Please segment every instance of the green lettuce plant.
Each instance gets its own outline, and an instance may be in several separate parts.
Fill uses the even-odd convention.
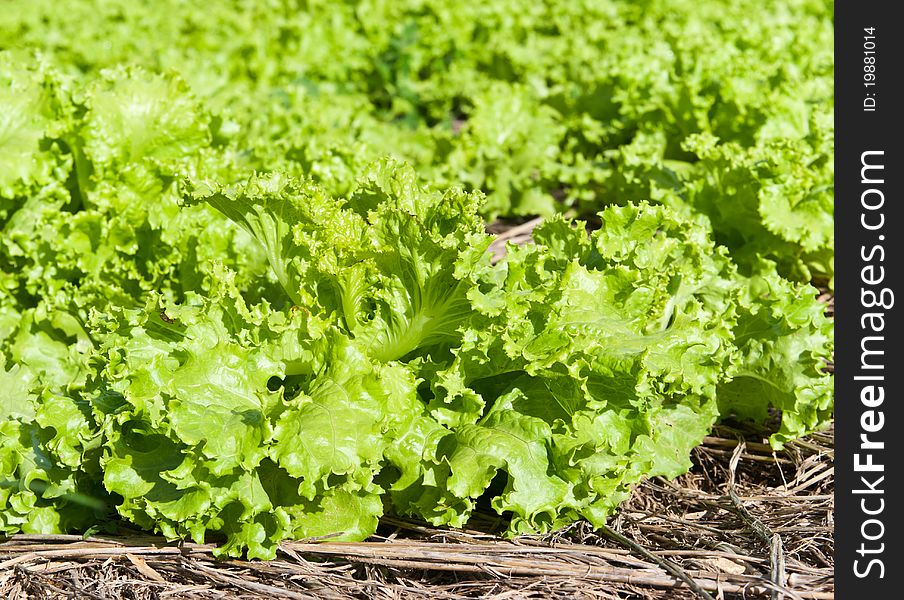
[[[714,74],[736,68],[722,61],[674,80],[641,68],[611,42],[617,31],[633,31],[623,46],[667,62],[704,52],[675,33],[702,26],[690,15],[665,28],[657,44],[644,45],[665,15],[662,3],[651,2],[648,15],[621,3],[592,3],[602,26],[561,4],[481,3],[481,28],[436,4],[426,11],[376,2],[337,7],[327,28],[320,8],[286,14],[262,5],[218,5],[200,15],[180,5],[167,12],[114,2],[74,3],[74,11],[91,9],[95,19],[63,19],[40,1],[4,15],[26,47],[39,34],[51,42],[36,56],[26,49],[0,54],[0,533],[84,531],[117,518],[172,539],[225,539],[220,555],[271,558],[282,539],[317,537],[365,539],[385,513],[413,516],[438,525],[464,526],[479,504],[504,515],[509,534],[547,532],[582,518],[601,526],[636,484],[651,475],[676,476],[690,468],[690,453],[720,417],[765,421],[780,411],[774,447],[826,425],[832,415],[832,378],[822,369],[832,352],[833,332],[812,287],[790,281],[831,274],[831,125],[822,106],[793,119],[782,84],[767,102],[741,84],[712,88]],[[491,263],[485,217],[503,212],[545,213],[530,245],[509,248],[503,261]],[[730,29],[743,65],[780,52],[781,44],[756,48],[766,31]],[[596,211],[600,227],[588,235],[584,222],[552,214],[570,204]],[[820,4],[794,3],[775,21],[787,30],[791,13],[822,23]],[[812,56],[788,81],[827,65]],[[139,38],[157,50],[143,54],[128,44]],[[701,14],[733,15],[728,8],[710,4]],[[564,27],[579,27],[583,35],[561,36]]]

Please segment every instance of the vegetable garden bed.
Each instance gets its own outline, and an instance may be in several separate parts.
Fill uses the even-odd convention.
[[[33,0],[0,13],[0,537],[0,595],[15,597],[730,597],[831,598],[832,486],[834,219],[833,3],[825,0],[490,0],[277,0],[216,2],[104,0]]]
[[[766,442],[770,428],[718,426],[693,452],[693,468],[676,479],[654,478],[638,485],[611,524],[609,536],[583,521],[550,534],[502,539],[499,516],[478,510],[464,529],[435,528],[425,522],[385,516],[376,534],[362,542],[338,542],[322,539],[281,543],[276,561],[217,560],[212,554],[213,544],[175,543],[138,531],[102,536],[16,534],[0,544],[0,596],[15,599],[102,598],[106,599],[219,598],[269,599],[438,598],[483,598],[692,599],[704,598],[834,599],[834,427],[791,442],[776,452]],[[505,254],[505,244],[527,244],[539,218],[520,222],[498,221],[487,227],[497,237],[489,249],[495,261]],[[833,295],[823,287],[820,297],[830,317],[834,314]]]

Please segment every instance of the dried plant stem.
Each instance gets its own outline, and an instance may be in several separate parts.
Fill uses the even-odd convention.
[[[609,527],[604,525],[600,529],[604,534],[622,544],[636,551],[646,558],[653,561],[658,565],[685,583],[696,593],[705,600],[714,600],[712,596],[706,591],[680,567],[671,561],[663,557],[657,556],[644,548],[632,540],[620,534]]]

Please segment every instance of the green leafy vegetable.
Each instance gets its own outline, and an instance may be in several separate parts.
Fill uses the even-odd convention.
[[[115,0],[75,1],[66,9],[38,0],[1,16],[0,91],[0,533],[82,531],[120,519],[170,538],[221,541],[219,555],[272,558],[280,540],[317,537],[357,540],[371,535],[386,512],[417,517],[437,525],[464,526],[478,509],[499,512],[510,534],[548,532],[582,518],[601,526],[639,481],[651,476],[675,477],[691,467],[690,452],[720,419],[781,420],[770,440],[775,447],[826,425],[833,411],[832,327],[807,280],[832,283],[832,18],[826,2],[759,3],[752,23],[750,5],[707,0],[681,12],[670,2],[442,2],[276,3],[222,2],[202,10],[179,1],[142,5]],[[500,214],[545,216],[529,243],[492,262],[485,220]],[[564,212],[590,213],[593,231]]]
[[[310,177],[334,196],[346,196],[366,165],[388,154],[412,163],[423,182],[486,192],[483,216],[551,214],[574,207],[588,214],[632,199],[682,204],[711,218],[717,240],[728,247],[737,265],[749,271],[765,257],[776,262],[782,275],[797,281],[832,278],[834,58],[833,3],[827,0],[704,1],[544,0],[466,0],[454,5],[438,0],[368,0],[350,3],[219,2],[202,8],[176,0],[164,0],[140,6],[121,0],[77,0],[61,11],[53,0],[34,0],[0,17],[0,48],[41,49],[63,72],[79,77],[134,64],[153,72],[177,70],[218,115],[208,129],[193,109],[160,99],[182,97],[172,82],[142,80],[123,85],[97,84],[91,92],[96,105],[87,136],[111,134],[110,145],[99,143],[91,150],[111,164],[131,151],[166,163],[208,137],[238,146],[237,160],[250,168]],[[1,177],[17,177],[34,139],[42,109],[0,134],[14,149],[6,160],[19,164]],[[32,82],[13,92],[20,103],[55,95]],[[146,164],[127,176],[142,177]]]

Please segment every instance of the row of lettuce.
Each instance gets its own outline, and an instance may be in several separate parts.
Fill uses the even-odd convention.
[[[363,539],[386,511],[461,527],[480,504],[506,516],[510,533],[547,532],[582,518],[601,525],[643,477],[684,473],[691,453],[719,418],[782,419],[771,439],[775,446],[824,426],[832,416],[832,325],[805,279],[831,279],[832,112],[830,18],[823,3],[766,3],[751,23],[749,5],[705,2],[677,11],[674,3],[498,1],[450,7],[440,2],[218,3],[201,10],[187,3],[74,2],[65,13],[37,0],[0,16],[0,48],[0,62],[0,533],[82,531],[123,520],[171,538],[224,538],[220,553],[269,559],[282,539],[323,536]],[[485,221],[496,214],[543,214],[534,241],[491,263]],[[597,231],[556,213],[599,210]]]
[[[591,215],[609,204],[646,199],[708,216],[718,243],[729,248],[737,265],[749,272],[761,257],[776,261],[781,274],[797,281],[832,280],[833,268],[834,27],[831,0],[700,0],[467,0],[451,3],[441,0],[304,0],[225,1],[203,6],[184,1],[77,0],[61,11],[54,0],[33,0],[0,15],[0,48],[39,48],[72,76],[127,64],[141,66],[153,72],[176,71],[220,118],[213,131],[218,138],[240,139],[248,166],[264,171],[277,169],[312,178],[334,195],[346,195],[367,164],[389,153],[414,165],[422,182],[486,192],[482,216],[552,214],[572,209]]]

